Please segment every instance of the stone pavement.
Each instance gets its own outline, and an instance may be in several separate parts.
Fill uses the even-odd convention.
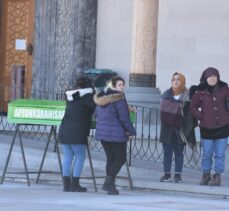
[[[0,211],[26,211],[24,210],[32,211],[90,211],[94,210],[99,211],[146,211],[170,211],[174,210],[181,211],[187,210],[204,211],[208,210],[209,211],[229,211],[229,206],[228,199],[221,199],[213,197],[204,197],[175,193],[161,193],[157,191],[141,191],[137,190],[131,191],[125,190],[121,190],[121,194],[117,196],[112,196],[104,194],[101,190],[96,194],[93,189],[89,189],[87,193],[70,193],[62,192],[60,186],[47,184],[43,185],[39,184],[33,184],[30,188],[21,183],[9,183],[7,182],[0,186]]]
[[[198,185],[199,180],[201,177],[201,171],[184,168],[183,173],[183,182],[178,184],[173,182],[163,183],[159,182],[159,180],[162,175],[162,164],[144,161],[132,160],[132,165],[130,169],[133,182],[134,190],[155,191],[158,193],[171,193],[194,194],[205,196],[212,196],[220,198],[229,198],[229,170],[228,168],[222,176],[222,186],[218,187],[202,186]],[[23,140],[26,159],[29,171],[37,171],[39,167],[45,143],[35,141],[26,139],[27,140]],[[105,165],[105,158],[103,153],[97,152],[98,153],[92,152],[93,162],[97,185],[99,190],[98,195],[101,191],[100,188],[103,181]],[[18,141],[16,141],[10,161],[9,166],[9,170],[23,170],[23,164],[20,149],[18,145]],[[1,175],[12,137],[4,135],[0,135],[0,175]],[[57,157],[53,150],[53,143],[48,151],[43,170],[59,172]],[[40,178],[41,185],[47,184],[48,185],[52,184],[61,190],[62,188],[61,178],[60,174],[42,174]],[[117,179],[117,186],[122,189],[128,190],[129,184],[127,178],[126,180],[127,172],[124,165],[119,175],[126,178]],[[7,172],[5,183],[9,183],[10,180],[24,182],[24,186],[30,190],[25,181],[25,175],[13,174],[8,174]],[[82,177],[91,177],[88,159],[87,161],[86,159]],[[92,180],[86,179],[80,179],[83,185],[93,189],[93,185]],[[31,174],[30,176],[32,183],[30,188],[37,187],[37,184],[34,184],[34,179],[36,178],[36,174]]]

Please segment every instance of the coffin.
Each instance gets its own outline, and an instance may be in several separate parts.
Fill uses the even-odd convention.
[[[54,125],[60,125],[62,119],[65,111],[66,105],[65,101],[51,100],[46,100],[24,99],[18,99],[9,103],[8,104],[8,112],[7,119],[9,123],[28,124]],[[130,112],[130,118],[133,123],[135,122],[136,115],[134,112]],[[93,117],[91,124],[91,128],[95,128],[96,127],[96,123],[94,118]]]
[[[60,125],[62,119],[64,115],[65,109],[66,106],[65,101],[51,100],[45,100],[25,99],[18,99],[9,103],[8,104],[8,112],[7,119],[9,123],[28,124],[54,125]]]

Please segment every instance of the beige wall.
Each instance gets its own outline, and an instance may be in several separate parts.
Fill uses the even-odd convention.
[[[223,80],[229,83],[229,19],[229,0],[160,0],[159,11],[158,41],[157,62],[157,85],[162,91],[170,86],[170,82],[171,74],[176,71],[181,71],[186,75],[187,83],[187,87],[194,83],[198,83],[202,71],[209,66],[213,66],[219,69]]]
[[[159,17],[157,55],[157,65],[156,69],[157,79],[157,87],[163,91],[170,86],[170,79],[173,72],[179,71],[185,74],[187,81],[187,86],[198,83],[202,71],[209,66],[213,66],[219,69],[221,74],[221,78],[229,83],[229,11],[229,0],[159,0]],[[133,16],[133,0],[98,0],[97,38],[96,63],[96,68],[110,68],[116,71],[128,81],[129,72],[131,67],[131,55]]]
[[[113,70],[119,73],[126,81],[128,81],[130,66],[131,68],[131,55],[132,33],[133,4],[133,0],[98,0],[98,7],[97,30],[97,35],[96,58],[96,68],[108,68]]]

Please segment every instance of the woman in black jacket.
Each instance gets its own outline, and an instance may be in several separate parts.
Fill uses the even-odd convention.
[[[59,131],[59,135],[60,141],[63,146],[64,155],[63,166],[63,174],[64,184],[63,191],[80,192],[86,192],[87,189],[79,185],[79,179],[82,171],[85,158],[86,154],[86,147],[88,143],[88,136],[90,131],[91,121],[92,115],[95,109],[95,104],[93,100],[94,90],[92,82],[89,78],[83,77],[76,80],[76,90],[66,91],[66,99],[67,103],[66,107],[65,114],[61,123]],[[71,168],[72,170],[72,177],[70,180],[71,174]]]

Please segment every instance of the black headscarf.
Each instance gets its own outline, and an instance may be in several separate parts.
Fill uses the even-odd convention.
[[[219,82],[220,78],[219,72],[216,68],[210,67],[209,67],[205,70],[204,70],[200,79],[200,83],[205,85],[205,88],[211,93],[213,93],[213,91],[216,85],[212,86],[207,83],[207,78],[213,75],[217,77],[217,83]]]
[[[204,70],[200,79],[200,83],[207,83],[207,78],[213,75],[217,77],[217,78],[219,82],[220,78],[219,72],[216,68],[210,67],[208,67],[208,68]]]

